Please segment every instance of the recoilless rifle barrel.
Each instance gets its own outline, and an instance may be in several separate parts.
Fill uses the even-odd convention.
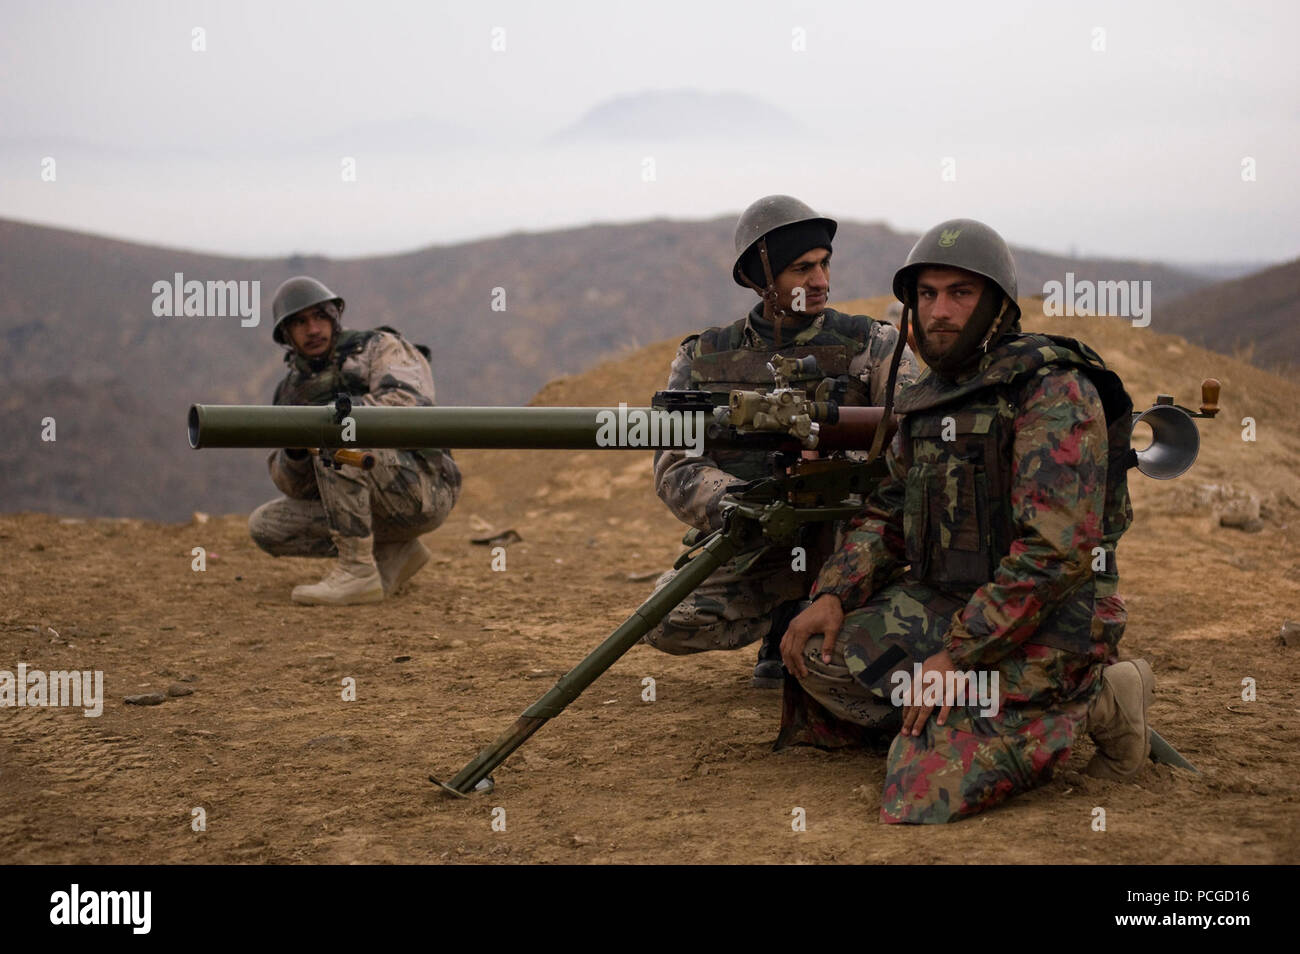
[[[798,449],[800,439],[787,433],[750,432],[744,435],[718,423],[698,406],[685,410],[656,407],[354,407],[340,423],[332,406],[256,406],[193,404],[188,413],[188,435],[191,448],[229,448],[356,447],[412,449],[436,447],[459,449],[518,449],[635,450],[667,448],[690,449],[696,435],[708,446],[765,446],[764,437],[772,449]],[[839,407],[834,423],[820,423],[818,447],[827,451],[867,447],[884,409],[871,407]],[[660,415],[698,413],[702,416],[688,426]],[[637,422],[643,422],[644,439],[635,443]],[[658,421],[653,436],[647,422]],[[620,426],[624,436],[634,439],[618,441]],[[348,431],[348,416],[354,421],[354,430]]]

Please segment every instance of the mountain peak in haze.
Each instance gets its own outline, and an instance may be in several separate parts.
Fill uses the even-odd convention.
[[[555,134],[551,141],[558,143],[599,140],[618,141],[645,139],[692,140],[756,139],[775,133],[783,138],[808,131],[807,127],[789,114],[753,96],[736,92],[709,92],[693,89],[681,89],[625,94],[600,103],[588,110],[578,121]]]

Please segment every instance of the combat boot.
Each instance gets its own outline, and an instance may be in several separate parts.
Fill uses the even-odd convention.
[[[381,602],[384,598],[384,586],[372,552],[373,536],[353,537],[333,533],[332,537],[339,553],[338,562],[319,583],[294,587],[291,597],[294,602],[307,605],[348,605]]]
[[[757,662],[754,668],[751,683],[752,688],[778,689],[783,686],[785,679],[785,672],[780,649],[781,640],[790,622],[802,607],[801,601],[788,601],[779,605],[772,613],[772,626],[761,642]]]
[[[384,592],[386,596],[392,595],[402,584],[408,580],[431,559],[431,553],[418,538],[410,540],[375,544],[374,549],[374,559],[381,577]]]
[[[1154,696],[1154,676],[1146,660],[1126,660],[1107,667],[1102,671],[1102,691],[1090,707],[1088,715],[1088,730],[1097,747],[1096,753],[1086,767],[1086,773],[1093,777],[1115,780],[1131,780],[1143,767],[1150,754],[1150,738],[1147,712]]]

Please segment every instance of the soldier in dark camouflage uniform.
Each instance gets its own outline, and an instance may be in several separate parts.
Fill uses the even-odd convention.
[[[843,727],[897,734],[889,750],[880,818],[884,822],[943,823],[968,816],[1047,781],[1086,725],[1099,745],[1088,771],[1107,778],[1127,778],[1141,768],[1149,751],[1145,714],[1153,682],[1145,661],[1115,663],[1126,612],[1116,591],[1115,544],[1132,519],[1125,479],[1132,406],[1122,386],[1090,348],[1069,338],[1020,334],[1014,267],[1006,244],[990,228],[972,220],[953,220],[924,235],[895,279],[895,294],[918,317],[916,336],[929,370],[895,401],[903,422],[887,457],[890,477],[876,489],[817,579],[813,604],[791,623],[782,643],[783,659],[800,684],[788,689],[784,738],[815,743],[844,737]],[[979,672],[999,678],[996,712],[975,704],[951,705],[891,705],[896,672],[912,673],[919,662],[924,673]],[[791,732],[790,715],[817,709],[814,732]]]
[[[847,405],[884,405],[889,364],[898,334],[888,323],[828,309],[830,245],[837,225],[790,196],[769,196],[751,205],[738,222],[733,280],[753,289],[763,298],[747,316],[726,327],[716,327],[684,340],[673,362],[667,388],[708,390],[724,405],[732,388],[770,388],[774,381],[766,365],[773,355],[818,357],[816,379],[790,381],[792,386],[812,388],[825,376],[843,380]],[[745,556],[724,565],[644,638],[650,645],[673,654],[738,648],[763,639],[753,681],[756,687],[779,687],[783,678],[778,641],[798,602],[806,598],[820,559],[833,548],[831,540],[808,539],[804,564],[798,564],[789,551],[772,551],[751,564]],[[678,518],[703,533],[720,526],[720,502],[728,485],[770,474],[772,466],[765,452],[726,451],[693,457],[676,450],[658,452],[655,461],[656,491]],[[900,384],[913,380],[918,371],[909,350],[899,370]],[[670,571],[658,580],[660,589],[675,575]]]
[[[433,448],[417,450],[376,449],[374,469],[340,468],[301,449],[274,450],[268,461],[272,481],[286,496],[260,506],[250,517],[250,533],[259,546],[274,556],[338,556],[338,561],[321,583],[295,587],[291,597],[297,603],[339,605],[382,601],[430,560],[430,553],[417,538],[442,524],[458,497],[462,477],[448,452]],[[273,404],[330,404],[344,391],[355,405],[431,406],[435,403],[432,373],[424,355],[390,328],[356,331],[340,328],[343,301],[315,279],[300,276],[283,283],[273,301],[274,339],[287,348],[288,374],[276,389]]]

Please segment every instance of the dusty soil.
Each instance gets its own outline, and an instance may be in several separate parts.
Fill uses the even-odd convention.
[[[1188,475],[1168,484],[1132,476],[1137,521],[1119,551],[1130,615],[1125,651],[1151,660],[1159,679],[1153,722],[1204,774],[1151,765],[1131,784],[1100,782],[1081,775],[1092,745],[1085,739],[1053,783],[975,819],[939,828],[887,827],[876,822],[883,771],[880,754],[796,749],[772,754],[780,694],[747,688],[754,651],[675,658],[638,646],[496,772],[497,790],[464,801],[442,797],[426,776],[450,776],[613,628],[652,588],[629,579],[671,564],[682,531],[651,492],[649,453],[465,452],[457,455],[467,476],[462,502],[444,527],[425,538],[436,559],[394,598],[377,607],[326,609],[291,605],[289,589],[324,572],[319,561],[269,558],[249,541],[243,515],[172,525],[28,515],[0,517],[0,668],[104,670],[106,706],[98,719],[73,709],[0,708],[0,856],[11,862],[991,862],[1300,862],[1298,784],[1300,648],[1277,638],[1285,619],[1300,620],[1300,388],[1255,368],[1115,320],[1075,319],[1050,322],[1051,329],[1087,338],[1124,375],[1138,404],[1165,390],[1194,405],[1199,378],[1212,373],[1224,380],[1223,416],[1202,426],[1202,458]],[[674,345],[665,342],[548,386],[537,401],[554,404],[642,403],[663,382]],[[486,527],[519,531],[503,572],[492,571],[490,550],[467,542]],[[175,682],[195,691],[150,708],[122,704],[126,695],[163,690]],[[1259,507],[1256,532],[1218,526],[1222,510]],[[190,569],[195,545],[207,548],[206,572]],[[1241,418],[1256,420],[1257,441],[1243,442]],[[1257,700],[1242,701],[1245,678],[1256,680]],[[356,701],[342,700],[344,678],[356,681]],[[191,830],[195,807],[206,813],[206,831]],[[643,701],[644,678],[655,679],[656,701]],[[1091,829],[1096,807],[1106,811],[1106,831]],[[806,831],[791,830],[796,807],[806,812]]]

